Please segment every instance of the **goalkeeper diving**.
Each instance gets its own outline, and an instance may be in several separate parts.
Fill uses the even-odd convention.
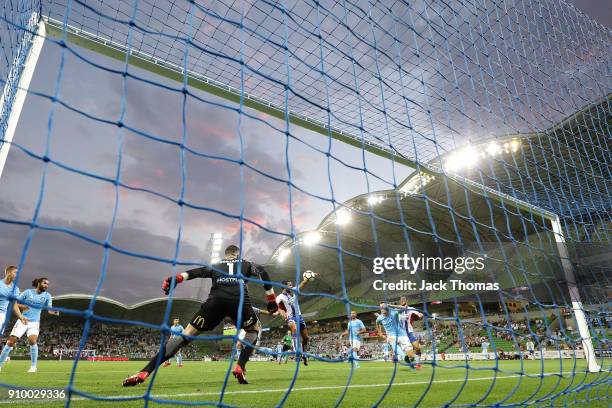
[[[127,378],[123,382],[123,386],[134,386],[144,382],[155,369],[172,357],[202,331],[211,331],[227,317],[231,319],[236,326],[244,330],[244,344],[237,363],[232,372],[240,384],[248,384],[246,377],[246,365],[254,350],[253,345],[257,342],[260,326],[258,318],[252,307],[247,287],[244,280],[235,276],[239,271],[245,277],[255,277],[265,282],[263,285],[266,293],[267,309],[271,314],[278,310],[275,293],[271,285],[267,283],[270,279],[268,273],[260,266],[245,260],[238,259],[240,251],[236,245],[231,245],[226,248],[224,257],[220,262],[213,265],[192,269],[167,278],[163,281],[162,289],[167,296],[176,285],[185,281],[197,278],[207,278],[212,279],[212,285],[208,298],[202,305],[189,324],[180,335],[171,337],[162,349],[149,362],[140,372]],[[241,294],[241,286],[243,286],[243,296],[242,308],[240,308]]]

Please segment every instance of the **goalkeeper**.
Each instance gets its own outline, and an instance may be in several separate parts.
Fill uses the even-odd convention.
[[[257,340],[260,327],[259,321],[252,308],[247,286],[241,278],[235,276],[240,271],[244,277],[256,277],[264,281],[269,281],[269,276],[263,268],[245,260],[238,259],[240,250],[237,246],[231,245],[226,248],[223,260],[211,267],[203,267],[190,270],[176,275],[175,279],[168,277],[163,281],[162,289],[167,295],[178,283],[196,278],[212,278],[212,285],[208,299],[204,303],[180,336],[173,337],[166,343],[164,348],[138,373],[127,378],[123,382],[123,386],[132,386],[142,383],[160,365],[172,357],[202,331],[211,331],[227,317],[231,318],[238,328],[238,317],[240,311],[241,319],[240,328],[244,330],[244,348],[232,373],[240,384],[247,384],[245,367],[253,351],[253,346]],[[264,288],[266,292],[267,308],[270,313],[276,312],[278,308],[274,291],[270,283],[264,283]],[[244,286],[244,296],[241,312],[239,308],[241,297],[241,285]]]

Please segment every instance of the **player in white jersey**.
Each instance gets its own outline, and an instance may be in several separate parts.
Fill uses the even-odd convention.
[[[9,338],[0,355],[0,368],[6,360],[17,341],[27,332],[28,341],[30,345],[31,367],[27,372],[32,373],[37,371],[38,350],[37,339],[38,341],[41,313],[43,308],[48,309],[52,307],[52,297],[47,291],[49,282],[47,277],[42,277],[33,280],[32,284],[35,289],[29,289],[24,291],[17,297],[16,301],[29,307],[22,315],[26,320],[25,324],[21,319],[16,322],[10,334]],[[58,311],[48,310],[48,314],[59,315]]]
[[[535,346],[532,340],[531,339],[527,339],[529,340],[526,343],[526,348],[528,352],[529,355],[528,358],[534,360],[535,358]]]
[[[282,352],[283,354],[283,344],[282,346],[281,342],[278,342],[275,349],[276,353],[276,362],[277,360],[278,364],[282,364],[281,363],[283,357]]]
[[[285,319],[292,333],[294,344],[294,350],[298,350],[297,344],[298,326],[301,339],[302,352],[306,352],[309,341],[309,336],[306,324],[301,314],[294,290],[294,285],[292,281],[283,281],[283,284],[287,286],[280,295],[277,296],[276,300],[278,304],[278,311]],[[302,280],[298,288],[300,292],[309,281],[313,280],[318,275],[313,272],[313,276],[310,280],[306,279]],[[308,360],[306,355],[301,356],[305,365],[308,365]]]
[[[419,341],[414,332],[413,323],[415,320],[423,318],[423,314],[413,307],[409,306],[406,297],[402,296],[400,299],[400,305],[388,305],[399,310],[400,323],[406,332],[413,347],[415,355],[415,368],[421,368],[420,360],[421,356],[421,347]]]
[[[366,332],[367,330],[365,326],[361,320],[357,318],[357,314],[356,311],[351,311],[351,318],[347,324],[347,328],[340,336],[340,340],[342,341],[343,336],[348,334],[351,351],[352,358],[354,362],[355,368],[359,368],[360,366],[358,362],[359,357],[358,354],[360,350],[362,342],[362,334]]]
[[[485,338],[481,343],[482,353],[488,353],[488,349],[490,345],[490,344]]]
[[[246,331],[242,328],[239,333],[238,340],[240,340],[236,343],[236,347],[238,351],[238,356],[243,348],[243,341],[245,341]],[[264,314],[265,315],[271,315],[272,313],[262,309],[252,306],[253,311],[259,320],[260,315]],[[261,336],[261,325],[257,331],[257,336],[254,345],[256,349],[253,353],[255,354],[260,344]]]
[[[9,305],[11,302],[11,298],[15,299],[19,294],[19,288],[14,284],[14,280],[18,271],[16,266],[11,265],[6,267],[4,271],[5,275],[4,279],[0,281],[0,334],[4,332],[5,323],[8,323],[6,317]],[[23,316],[17,302],[13,302],[12,309],[17,317],[23,324],[27,324],[27,320]]]
[[[256,316],[259,318],[260,315],[271,315],[271,313],[266,310],[265,310],[252,306],[252,309]],[[255,344],[253,344],[257,347],[259,346],[261,338],[261,328],[259,328]],[[238,337],[240,341],[244,341],[246,334],[245,330],[241,329]],[[243,343],[239,342],[238,341],[237,346],[239,346]]]

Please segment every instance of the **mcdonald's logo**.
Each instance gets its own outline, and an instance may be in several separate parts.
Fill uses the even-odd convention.
[[[193,320],[193,322],[194,326],[198,326],[202,327],[204,324],[204,319],[201,315],[197,315]]]

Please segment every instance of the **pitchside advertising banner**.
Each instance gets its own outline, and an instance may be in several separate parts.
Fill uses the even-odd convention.
[[[506,359],[533,359],[537,360],[544,359],[584,359],[585,357],[583,350],[554,350],[549,351],[535,351],[533,355],[526,353],[508,353]],[[439,361],[482,360],[494,360],[499,357],[499,354],[496,358],[496,353],[491,352],[487,353],[436,353],[435,360]],[[421,361],[432,361],[434,358],[432,354],[424,353],[421,357]]]

